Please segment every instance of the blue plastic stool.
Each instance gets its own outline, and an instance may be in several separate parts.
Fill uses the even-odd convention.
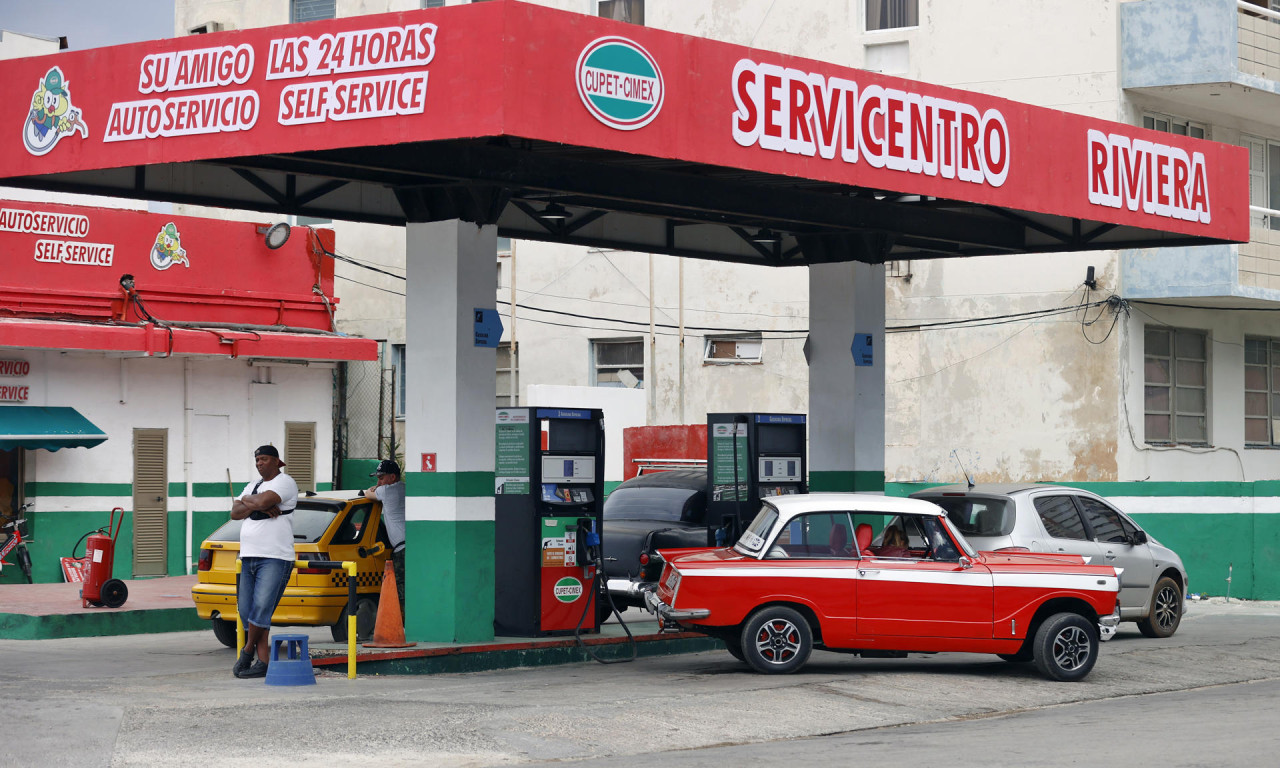
[[[265,680],[266,685],[288,686],[315,685],[315,679],[308,647],[308,637],[303,634],[278,634],[271,637],[270,659]],[[281,647],[285,649],[282,655]]]

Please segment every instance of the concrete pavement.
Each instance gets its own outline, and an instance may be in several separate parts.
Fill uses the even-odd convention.
[[[902,725],[955,722],[1076,703],[1086,706],[1115,699],[1280,678],[1280,604],[1195,604],[1174,638],[1150,641],[1129,624],[1106,646],[1092,676],[1077,684],[1050,683],[1029,667],[978,655],[948,654],[902,660],[866,660],[818,651],[802,673],[783,677],[754,675],[723,651],[654,658],[607,666],[593,663],[425,677],[320,675],[317,686],[277,688],[231,678],[232,652],[219,645],[210,632],[38,641],[0,641],[5,660],[0,678],[10,699],[8,736],[0,747],[0,765],[239,765],[296,765],[308,760],[377,762],[388,765],[478,766],[608,758],[622,765],[682,759],[686,751],[737,745],[753,756],[764,745],[832,734],[874,731],[891,743]],[[1280,750],[1279,737],[1271,739],[1272,754]],[[915,740],[902,738],[907,755]]]

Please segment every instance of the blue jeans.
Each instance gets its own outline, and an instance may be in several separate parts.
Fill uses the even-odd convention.
[[[249,557],[243,559],[237,601],[237,607],[242,621],[246,626],[250,624],[262,628],[269,628],[274,611],[285,591],[293,565],[292,561],[271,558]]]

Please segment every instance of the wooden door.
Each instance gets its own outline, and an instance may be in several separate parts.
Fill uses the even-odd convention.
[[[167,469],[167,429],[134,429],[133,540],[133,575],[138,577],[147,576],[163,576],[167,574],[167,502],[168,492]]]

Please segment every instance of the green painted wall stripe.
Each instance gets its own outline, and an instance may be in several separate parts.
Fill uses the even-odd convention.
[[[809,491],[814,492],[851,492],[882,491],[885,487],[885,473],[881,471],[811,471],[809,478]]]
[[[491,472],[437,472],[433,473],[409,472],[405,475],[406,496],[433,497],[492,497],[494,493],[495,474]]]
[[[495,577],[494,559],[495,527],[492,521],[441,522],[437,521],[408,521],[406,528],[406,635],[409,640],[439,642],[467,642],[491,640],[494,636],[493,621]]]
[[[52,482],[28,482],[25,486],[26,496],[131,496],[133,491],[131,483]]]

